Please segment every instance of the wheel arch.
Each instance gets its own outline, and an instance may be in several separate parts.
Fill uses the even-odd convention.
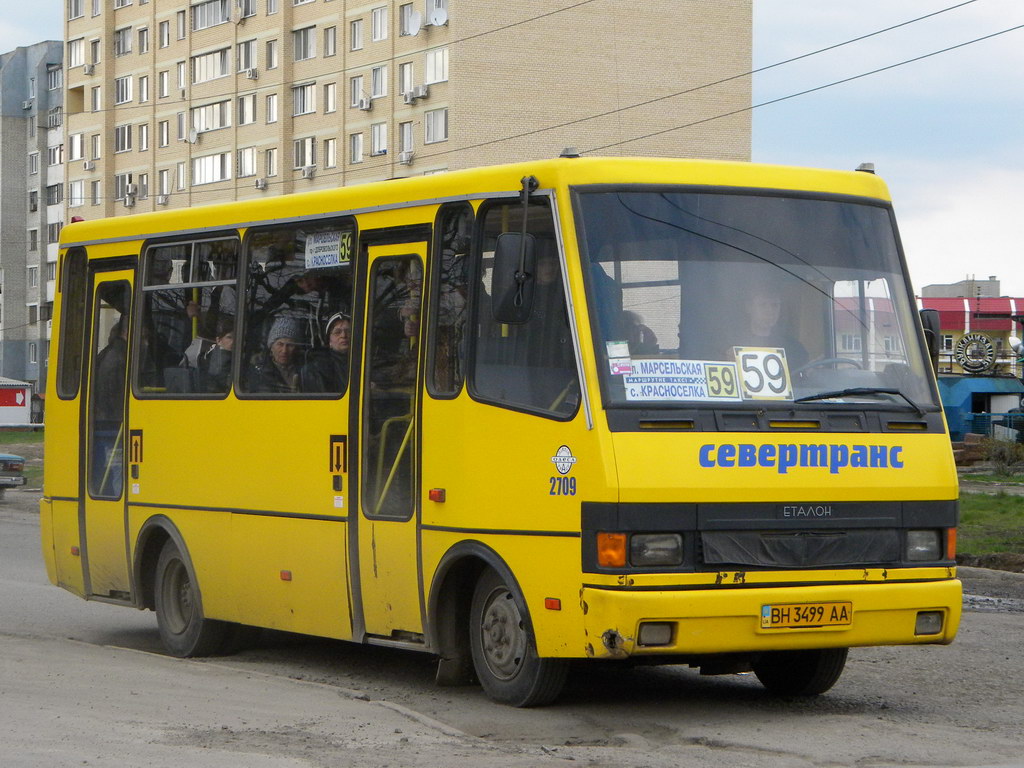
[[[181,556],[193,584],[197,583],[193,564],[183,536],[173,522],[165,515],[160,514],[152,516],[143,524],[137,536],[133,564],[133,582],[136,586],[135,603],[138,608],[155,610],[155,575],[157,563],[161,552],[167,541],[173,541]]]
[[[521,588],[510,567],[494,549],[477,540],[465,540],[454,545],[443,555],[434,574],[427,605],[428,627],[427,644],[439,657],[437,681],[442,684],[467,684],[473,682],[472,664],[469,645],[469,618],[474,588],[481,574],[487,569],[494,570],[511,588],[528,629],[532,633],[532,621]]]

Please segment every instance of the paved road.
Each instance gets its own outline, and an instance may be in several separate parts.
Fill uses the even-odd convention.
[[[960,638],[950,647],[854,649],[844,677],[831,693],[813,700],[786,701],[769,698],[750,675],[708,679],[678,667],[625,670],[601,665],[583,665],[574,671],[566,694],[556,705],[540,710],[515,710],[492,704],[475,688],[444,689],[433,687],[433,663],[423,655],[271,633],[235,657],[185,662],[159,655],[154,615],[80,600],[47,583],[38,554],[38,523],[32,512],[0,505],[0,765],[303,766],[518,766],[579,764],[605,766],[902,766],[1024,766],[1024,707],[1019,680],[1024,637],[1024,613],[974,609],[965,613]],[[1012,601],[1020,598],[1024,577],[967,570],[968,583]]]

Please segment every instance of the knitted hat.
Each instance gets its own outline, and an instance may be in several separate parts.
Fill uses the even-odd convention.
[[[275,341],[281,338],[287,338],[292,340],[297,343],[301,343],[304,337],[302,326],[298,319],[286,316],[278,316],[274,321],[268,334],[267,341],[268,348],[272,346]]]

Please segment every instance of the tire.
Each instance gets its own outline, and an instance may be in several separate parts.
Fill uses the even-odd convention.
[[[203,615],[200,590],[185,559],[174,542],[169,540],[164,544],[159,557],[154,581],[155,587],[154,601],[160,638],[167,651],[177,657],[207,656],[216,653],[223,645],[227,632],[227,622],[206,619]]]
[[[523,614],[523,600],[514,587],[510,587],[496,572],[488,569],[482,573],[474,591],[470,614],[470,645],[474,669],[484,691],[492,700],[518,707],[540,706],[552,702],[564,687],[568,669],[567,661],[560,659],[543,659],[538,657],[534,639]]]
[[[753,665],[753,670],[758,679],[770,693],[785,696],[814,696],[829,690],[838,680],[844,668],[848,653],[848,648],[769,652],[764,654]]]

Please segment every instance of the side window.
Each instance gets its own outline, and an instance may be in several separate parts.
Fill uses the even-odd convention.
[[[429,387],[432,395],[453,396],[461,390],[465,374],[465,332],[467,318],[469,279],[469,257],[473,220],[472,208],[467,204],[457,204],[442,208],[436,230],[438,256],[433,263],[433,319]]]
[[[143,256],[144,272],[140,358],[136,374],[136,391],[138,395],[225,394],[230,389],[236,318],[239,245],[236,237],[159,244],[148,246]]]
[[[346,390],[349,371],[352,282],[352,261],[355,233],[351,220],[303,222],[251,230],[246,239],[247,259],[244,344],[242,350],[240,392],[254,394],[340,394]]]
[[[80,386],[84,353],[85,323],[87,301],[86,254],[85,249],[77,248],[71,250],[66,254],[63,266],[59,356],[58,363],[58,396],[63,399],[70,399],[76,397]]]
[[[528,214],[527,231],[534,236],[536,266],[529,278],[535,281],[532,312],[526,322],[512,325],[497,322],[492,314],[491,284],[495,243],[499,233],[521,229],[522,207],[518,202],[503,202],[486,206],[478,218],[481,223],[480,252],[476,254],[478,282],[474,329],[471,390],[479,399],[514,408],[567,417],[576,412],[579,402],[579,385],[553,220],[547,200],[531,202]]]

